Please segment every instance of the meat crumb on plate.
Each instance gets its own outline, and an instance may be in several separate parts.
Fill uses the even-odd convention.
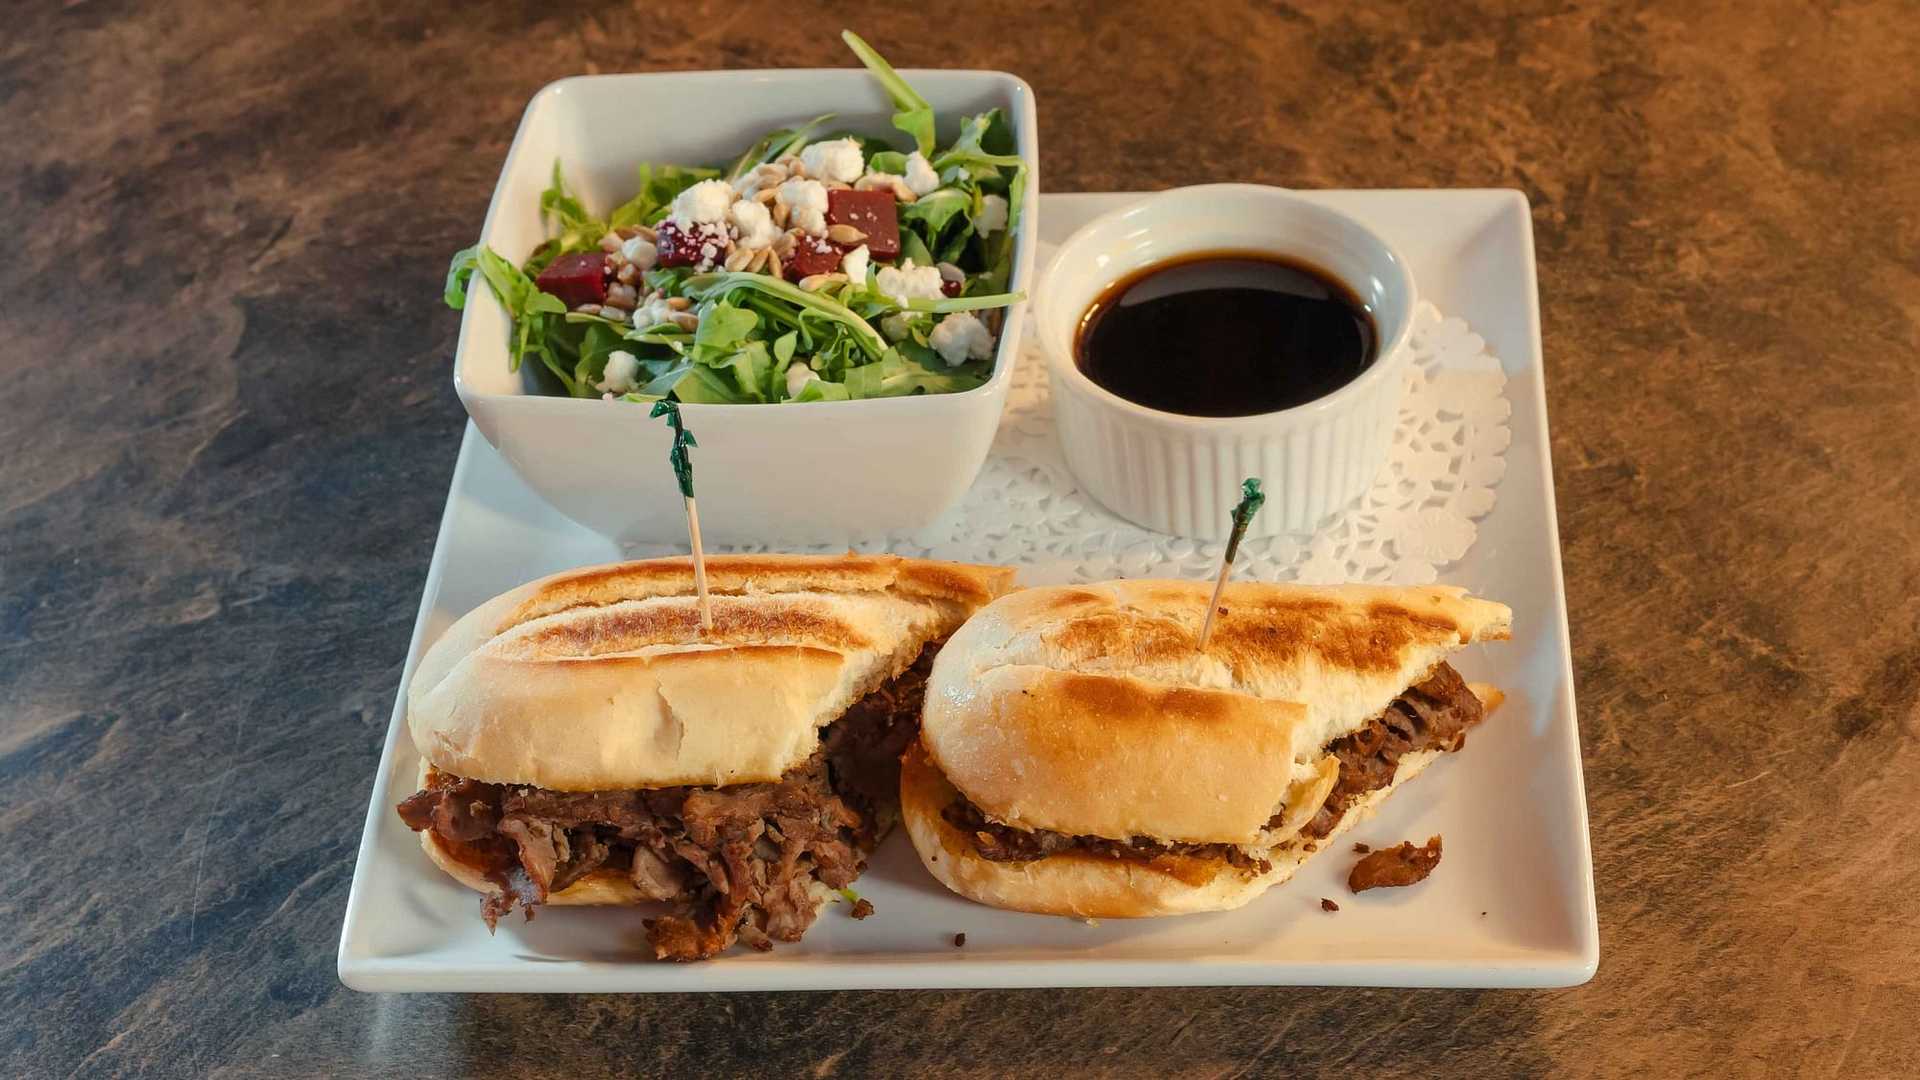
[[[955,934],[953,938],[953,946],[957,948],[961,948],[965,946],[967,937],[966,933],[962,932]]]
[[[849,913],[852,918],[858,920],[865,919],[875,913],[874,905],[868,899],[862,898],[854,903]]]
[[[1339,908],[1338,904],[1331,899],[1322,897],[1320,901],[1320,905],[1323,911],[1330,912],[1337,912]]]
[[[1435,835],[1422,847],[1409,841],[1365,855],[1351,870],[1348,881],[1350,890],[1357,893],[1373,888],[1410,886],[1426,879],[1441,858],[1441,838]]]

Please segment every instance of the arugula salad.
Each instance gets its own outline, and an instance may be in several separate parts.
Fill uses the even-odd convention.
[[[758,403],[827,401],[963,391],[980,386],[991,374],[1002,310],[1021,296],[1007,290],[1028,174],[1002,109],[964,118],[952,144],[936,147],[933,108],[861,38],[847,31],[841,36],[892,98],[901,145],[834,129],[832,114],[765,135],[728,165],[640,164],[637,194],[602,218],[592,215],[567,184],[558,161],[538,207],[549,237],[518,267],[483,244],[460,252],[452,260],[444,296],[449,307],[463,309],[475,276],[484,281],[511,315],[510,364],[536,360],[565,395],[639,402]]]

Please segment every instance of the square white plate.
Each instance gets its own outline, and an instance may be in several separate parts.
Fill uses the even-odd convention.
[[[1514,641],[1468,649],[1455,663],[1468,678],[1500,684],[1510,697],[1461,752],[1439,762],[1348,837],[1378,845],[1443,834],[1445,861],[1422,886],[1352,896],[1343,883],[1353,858],[1342,845],[1320,855],[1287,884],[1233,913],[1095,924],[988,909],[952,895],[924,872],[904,835],[891,835],[856,888],[878,911],[856,923],[837,905],[824,912],[802,943],[761,954],[742,949],[704,965],[649,962],[638,909],[554,908],[527,923],[512,917],[490,938],[478,915],[479,898],[432,867],[392,807],[413,789],[419,761],[404,731],[404,689],[421,653],[456,617],[503,590],[552,571],[619,558],[614,545],[567,520],[530,492],[469,424],[463,439],[357,861],[338,957],[341,980],[361,991],[635,992],[877,988],[1316,984],[1508,987],[1566,986],[1589,980],[1598,962],[1597,925],[1548,446],[1531,223],[1525,198],[1511,191],[1369,191],[1314,194],[1379,229],[1410,259],[1423,296],[1470,323],[1508,367],[1512,441],[1496,510],[1480,522],[1475,548],[1444,577],[1514,607]],[[1043,240],[1056,244],[1083,222],[1130,196],[1044,195]],[[1322,896],[1340,903],[1337,914],[1320,910]]]

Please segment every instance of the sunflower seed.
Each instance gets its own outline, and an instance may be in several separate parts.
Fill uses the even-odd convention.
[[[692,303],[689,298],[681,296],[677,296],[664,299],[665,306],[674,311],[685,311],[691,308]]]
[[[657,233],[655,229],[647,226],[642,225],[633,227],[635,235],[642,237],[651,242],[657,242]]]
[[[765,271],[771,276],[777,278],[784,278],[784,269],[780,255],[776,249],[770,249],[768,266]]]
[[[805,291],[816,291],[830,284],[846,282],[850,280],[846,274],[837,272],[812,275],[802,278],[798,284],[799,288]]]
[[[589,303],[580,305],[573,309],[575,313],[593,316],[597,316],[602,314],[602,309],[600,305]]]
[[[786,229],[789,217],[789,209],[783,201],[776,199],[770,213],[771,219],[778,228]]]
[[[773,241],[772,247],[776,254],[783,256],[790,255],[794,248],[797,241],[797,232],[789,231],[782,234]]]
[[[699,323],[697,316],[690,312],[675,312],[669,320],[681,329],[688,332],[697,331]]]
[[[851,185],[842,181],[831,180],[824,181],[822,186],[827,190],[851,190]]]
[[[619,268],[616,274],[617,280],[623,284],[632,285],[639,277],[641,272],[638,267],[631,263],[626,263]]]
[[[769,187],[758,190],[753,197],[754,202],[764,205],[771,205],[779,196],[779,191],[777,187]]]
[[[615,283],[609,287],[606,299],[606,303],[630,309],[638,305],[638,292],[630,284],[620,283]]]
[[[836,224],[829,227],[827,231],[827,238],[836,244],[857,245],[864,242],[867,238],[867,234],[852,226],[844,224]]]
[[[770,248],[763,247],[755,250],[746,267],[749,272],[758,273],[764,269],[769,258],[772,254]]]
[[[729,271],[737,271],[746,267],[752,256],[751,250],[736,246],[728,255],[724,263],[725,269]]]
[[[608,252],[618,252],[623,244],[621,238],[613,232],[609,231],[600,238],[599,245],[602,250]]]

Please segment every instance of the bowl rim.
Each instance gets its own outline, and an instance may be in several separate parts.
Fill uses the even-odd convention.
[[[1407,345],[1419,300],[1417,285],[1405,256],[1378,232],[1352,216],[1288,188],[1250,183],[1213,183],[1170,188],[1110,210],[1085,223],[1057,247],[1038,277],[1035,332],[1049,369],[1060,385],[1113,411],[1158,426],[1189,431],[1202,428],[1222,434],[1268,434],[1276,427],[1346,409],[1386,377],[1400,378],[1411,356]],[[1395,271],[1407,298],[1406,310],[1394,338],[1379,345],[1375,362],[1343,386],[1319,398],[1282,409],[1240,416],[1194,416],[1153,408],[1124,398],[1092,381],[1074,362],[1071,340],[1063,346],[1056,342],[1049,317],[1059,302],[1051,285],[1063,275],[1068,261],[1093,254],[1076,250],[1091,244],[1094,236],[1117,227],[1122,221],[1173,204],[1195,202],[1230,193],[1287,203],[1292,208],[1333,219],[1365,236],[1380,248]],[[1267,243],[1248,240],[1242,250],[1280,250]],[[1072,320],[1077,326],[1082,313]]]
[[[1037,268],[1039,181],[1039,136],[1034,88],[1016,73],[989,69],[904,68],[899,73],[907,79],[954,78],[1004,86],[1016,145],[1028,168],[1021,220],[1016,227],[1015,252],[1008,288],[1028,294],[1005,308],[992,373],[981,385],[964,391],[852,400],[797,403],[812,406],[834,406],[840,415],[858,410],[920,408],[906,403],[1004,399],[1018,363],[1018,341],[1039,275]],[[616,72],[562,76],[543,85],[527,100],[500,168],[476,242],[489,243],[499,214],[510,211],[501,204],[507,181],[520,157],[530,124],[537,110],[552,98],[564,96],[571,87],[593,83],[652,82],[699,79],[741,83],[822,80],[868,84],[873,77],[864,67],[808,68],[707,69],[657,72]],[[470,413],[475,402],[494,408],[543,409],[631,406],[630,402],[541,394],[479,390],[467,381],[464,370],[471,335],[468,326],[475,303],[472,299],[462,311],[456,334],[452,371],[456,394]],[[682,407],[695,413],[763,409],[792,402],[685,403]],[[484,290],[480,304],[500,304],[489,290]],[[550,403],[512,406],[507,402]],[[1010,335],[1016,348],[1007,348]]]

